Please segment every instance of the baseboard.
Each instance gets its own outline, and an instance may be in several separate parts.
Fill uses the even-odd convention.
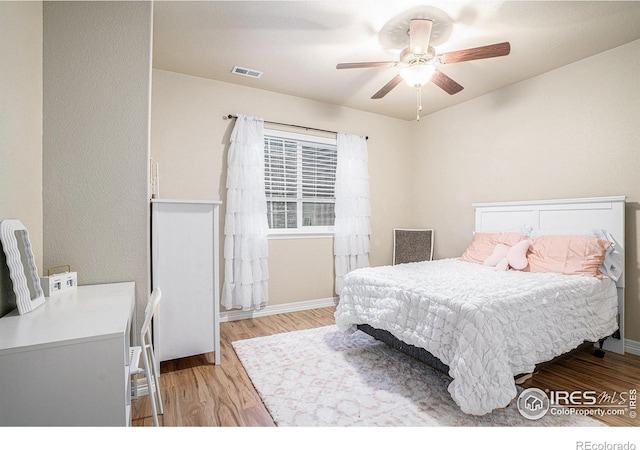
[[[640,356],[640,342],[631,340],[629,339],[625,339],[625,352]]]
[[[233,310],[225,311],[220,313],[220,321],[224,322],[240,320],[267,316],[271,315],[288,313],[334,306],[337,304],[338,297],[327,298],[289,303],[278,305],[269,305],[259,310],[250,310],[246,311],[238,310]]]

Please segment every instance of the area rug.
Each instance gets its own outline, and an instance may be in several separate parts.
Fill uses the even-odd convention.
[[[554,416],[547,415],[537,420],[530,420],[520,414],[514,401],[510,406],[481,417],[462,413],[446,389],[451,380],[445,375],[359,331],[346,336],[333,325],[324,327],[238,341],[231,343],[276,425],[281,426],[547,426],[605,426],[600,421],[587,417],[574,415]]]

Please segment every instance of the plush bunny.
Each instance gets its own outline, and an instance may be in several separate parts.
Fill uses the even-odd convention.
[[[530,240],[523,240],[510,247],[510,246],[503,244],[497,244],[492,253],[483,263],[485,265],[494,267],[498,270],[507,270],[510,268],[517,270],[522,270],[526,268],[528,264],[527,255],[531,242]]]

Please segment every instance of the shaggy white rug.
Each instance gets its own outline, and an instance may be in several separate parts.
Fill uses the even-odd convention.
[[[481,417],[462,413],[446,389],[451,379],[420,362],[382,343],[359,331],[351,335],[343,335],[334,325],[314,329],[285,333],[233,342],[232,345],[277,426],[604,426],[600,421],[582,416],[552,416],[548,414],[541,419],[533,421],[521,416],[514,401],[509,407]]]

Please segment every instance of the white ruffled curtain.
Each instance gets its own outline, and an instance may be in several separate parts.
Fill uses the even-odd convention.
[[[369,202],[369,184],[367,143],[364,137],[339,133],[337,137],[337,158],[335,192],[335,221],[334,230],[335,282],[336,294],[340,295],[343,285],[343,278],[349,272],[355,269],[369,266],[370,207]]]
[[[224,243],[225,276],[222,293],[222,305],[228,309],[255,309],[265,306],[268,301],[268,235],[267,208],[264,184],[264,127],[263,119],[249,117],[238,114],[231,138],[231,143],[228,155],[226,212],[225,216]]]

